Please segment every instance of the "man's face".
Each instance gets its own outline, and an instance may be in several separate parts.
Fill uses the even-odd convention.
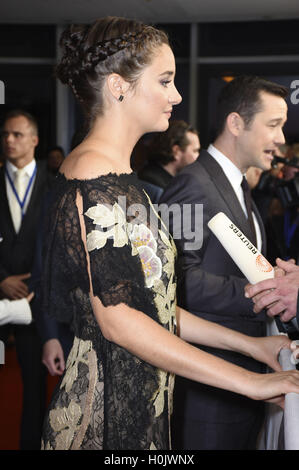
[[[240,170],[241,169],[245,171],[250,166],[254,166],[264,170],[269,170],[277,147],[285,142],[283,131],[283,127],[287,119],[287,106],[285,100],[281,97],[264,92],[260,92],[261,107],[261,111],[256,113],[252,121],[246,128],[245,125],[237,138],[237,151]]]
[[[181,166],[183,167],[192,163],[198,158],[200,149],[200,143],[198,135],[192,132],[186,132],[186,137],[189,142],[189,143],[185,149],[181,151]]]
[[[6,158],[12,163],[19,167],[20,161],[23,166],[30,162],[34,157],[34,150],[38,143],[38,138],[32,126],[25,116],[16,116],[5,121],[2,134],[2,142],[3,152]]]

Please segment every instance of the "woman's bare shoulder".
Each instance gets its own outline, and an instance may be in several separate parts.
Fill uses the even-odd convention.
[[[98,152],[90,149],[84,149],[80,150],[79,148],[72,151],[66,158],[60,168],[60,172],[68,179],[91,179],[111,173],[117,173],[118,170],[110,159]]]

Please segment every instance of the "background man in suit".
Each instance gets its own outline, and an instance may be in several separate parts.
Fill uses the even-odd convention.
[[[1,235],[0,250],[0,289],[3,297],[13,300],[28,296],[31,271],[35,249],[36,233],[40,218],[40,207],[44,194],[48,187],[49,181],[45,165],[41,162],[36,162],[34,158],[35,149],[38,143],[38,128],[35,119],[28,113],[21,110],[12,111],[6,116],[2,131],[2,142],[5,164],[0,171],[0,231]],[[34,322],[29,325],[14,325],[13,330],[9,324],[0,328],[0,339],[5,342],[12,331],[14,335],[17,355],[21,369],[23,385],[23,405],[20,444],[20,449],[40,449],[40,437],[45,405],[46,391],[46,370],[41,361],[41,346]]]
[[[187,165],[194,162],[199,155],[200,145],[199,136],[197,130],[183,120],[173,120],[169,122],[169,128],[164,132],[155,134],[147,148],[148,158],[148,162],[138,173],[139,178],[145,183],[144,187],[154,203],[158,203],[163,191],[168,185],[179,171]]]
[[[185,168],[175,177],[162,196],[161,203],[191,204],[193,214],[195,204],[203,204],[203,236],[201,249],[186,249],[184,235],[177,242],[179,257],[179,281],[178,300],[180,305],[197,315],[246,334],[257,337],[265,335],[265,314],[255,315],[252,301],[244,296],[244,288],[247,282],[243,275],[207,226],[207,222],[220,211],[224,212],[255,245],[264,250],[265,238],[263,224],[255,206],[247,209],[245,199],[249,203],[245,180],[242,187],[243,176],[251,165],[266,170],[270,169],[274,151],[277,145],[284,143],[283,126],[286,120],[287,108],[285,100],[287,89],[257,77],[239,77],[225,86],[219,97],[217,111],[218,121],[216,141],[207,150],[202,151],[198,160]],[[263,404],[248,400],[235,394],[178,378],[175,393],[173,427],[174,449],[254,449],[263,418]],[[214,354],[252,371],[263,372],[262,365],[247,357],[234,353],[203,348]],[[175,215],[170,223],[171,232],[178,233],[177,222]],[[193,217],[190,230],[199,230]]]

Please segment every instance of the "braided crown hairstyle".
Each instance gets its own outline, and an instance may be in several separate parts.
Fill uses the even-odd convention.
[[[80,102],[91,125],[97,116],[103,115],[103,85],[106,77],[112,73],[117,73],[133,86],[138,79],[144,67],[150,64],[157,48],[163,44],[169,44],[167,35],[162,31],[138,21],[115,17],[108,17],[96,20],[92,25],[71,25],[61,34],[60,45],[64,51],[61,61],[56,68],[56,75],[62,82],[70,86],[75,96]]]

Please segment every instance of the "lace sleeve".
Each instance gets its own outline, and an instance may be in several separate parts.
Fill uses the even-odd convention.
[[[110,191],[103,192],[100,188],[95,188],[91,191],[84,187],[81,191],[83,206],[83,213],[86,235],[86,246],[90,262],[90,272],[93,294],[99,298],[105,307],[124,303],[133,308],[148,311],[153,302],[151,290],[146,287],[143,265],[135,245],[131,240],[132,225],[127,221],[125,211],[119,203],[119,198],[114,196]],[[154,317],[155,308],[152,313]]]

